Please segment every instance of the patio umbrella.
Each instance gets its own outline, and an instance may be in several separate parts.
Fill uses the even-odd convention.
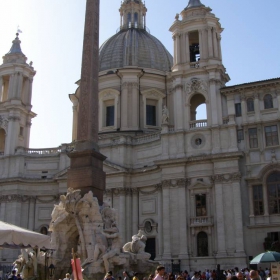
[[[36,247],[43,248],[47,249],[50,248],[50,236],[45,235],[32,231],[23,228],[10,224],[0,221],[0,247],[5,248],[19,248]]]
[[[267,251],[269,252],[265,252],[258,255],[253,259],[250,262],[250,264],[254,264],[265,263],[279,262],[280,260],[280,253],[273,251]]]

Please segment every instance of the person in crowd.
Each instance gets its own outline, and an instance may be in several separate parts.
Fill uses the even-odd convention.
[[[191,280],[191,276],[190,278],[188,271],[186,270],[182,273],[182,277],[183,276],[185,280]]]
[[[271,280],[271,273],[269,272],[266,280]]]
[[[130,279],[129,275],[127,271],[123,271],[123,280],[130,280]]]
[[[23,280],[20,274],[17,274],[17,280]]]
[[[12,270],[12,271],[8,279],[11,280],[17,280],[16,271],[17,270]]]
[[[148,278],[148,280],[153,280],[155,276],[154,274],[150,274]]]
[[[244,280],[244,274],[243,276],[242,272],[238,272],[236,275],[238,279],[239,280]]]
[[[104,278],[106,280],[115,280],[115,277],[114,279],[112,271],[111,271],[107,272],[107,273]]]
[[[136,271],[133,276],[133,280],[139,280],[138,275],[138,273]]]
[[[266,277],[268,277],[268,275],[270,272],[271,271],[267,268],[266,267],[265,272]]]
[[[175,275],[174,277],[173,273],[169,273],[168,276],[168,280],[175,280]]]
[[[70,280],[70,274],[68,273],[66,273],[66,275],[64,279],[62,280]]]
[[[251,280],[260,280],[260,278],[258,273],[259,272],[255,270],[251,270],[249,273],[249,276]]]
[[[163,266],[158,266],[156,272],[157,270],[157,274],[155,278],[153,279],[156,280],[164,280],[164,276],[163,278],[165,271],[165,267]]]

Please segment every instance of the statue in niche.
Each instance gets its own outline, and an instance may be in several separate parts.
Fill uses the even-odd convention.
[[[126,243],[123,247],[123,251],[126,252],[137,255],[139,256],[135,256],[137,260],[137,258],[144,259],[148,259],[152,256],[149,253],[145,252],[147,237],[143,231],[141,230],[139,230],[138,234],[132,236],[132,242],[130,242]]]
[[[162,124],[169,124],[169,111],[166,106],[166,105],[163,106],[162,115]]]

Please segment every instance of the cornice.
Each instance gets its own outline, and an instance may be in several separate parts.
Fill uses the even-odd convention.
[[[218,174],[217,174],[213,176],[212,177],[213,182],[216,183],[223,183],[232,182],[237,181],[235,182],[240,182],[241,178],[241,173],[239,172],[235,172],[237,173]]]

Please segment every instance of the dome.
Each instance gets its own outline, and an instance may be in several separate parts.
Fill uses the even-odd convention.
[[[134,66],[142,68],[149,68],[164,71],[169,71],[173,65],[173,58],[160,41],[145,30],[146,29],[135,28],[128,28],[120,31],[115,35],[108,39],[100,48],[100,56],[99,61],[100,71],[123,68],[130,66]]]

